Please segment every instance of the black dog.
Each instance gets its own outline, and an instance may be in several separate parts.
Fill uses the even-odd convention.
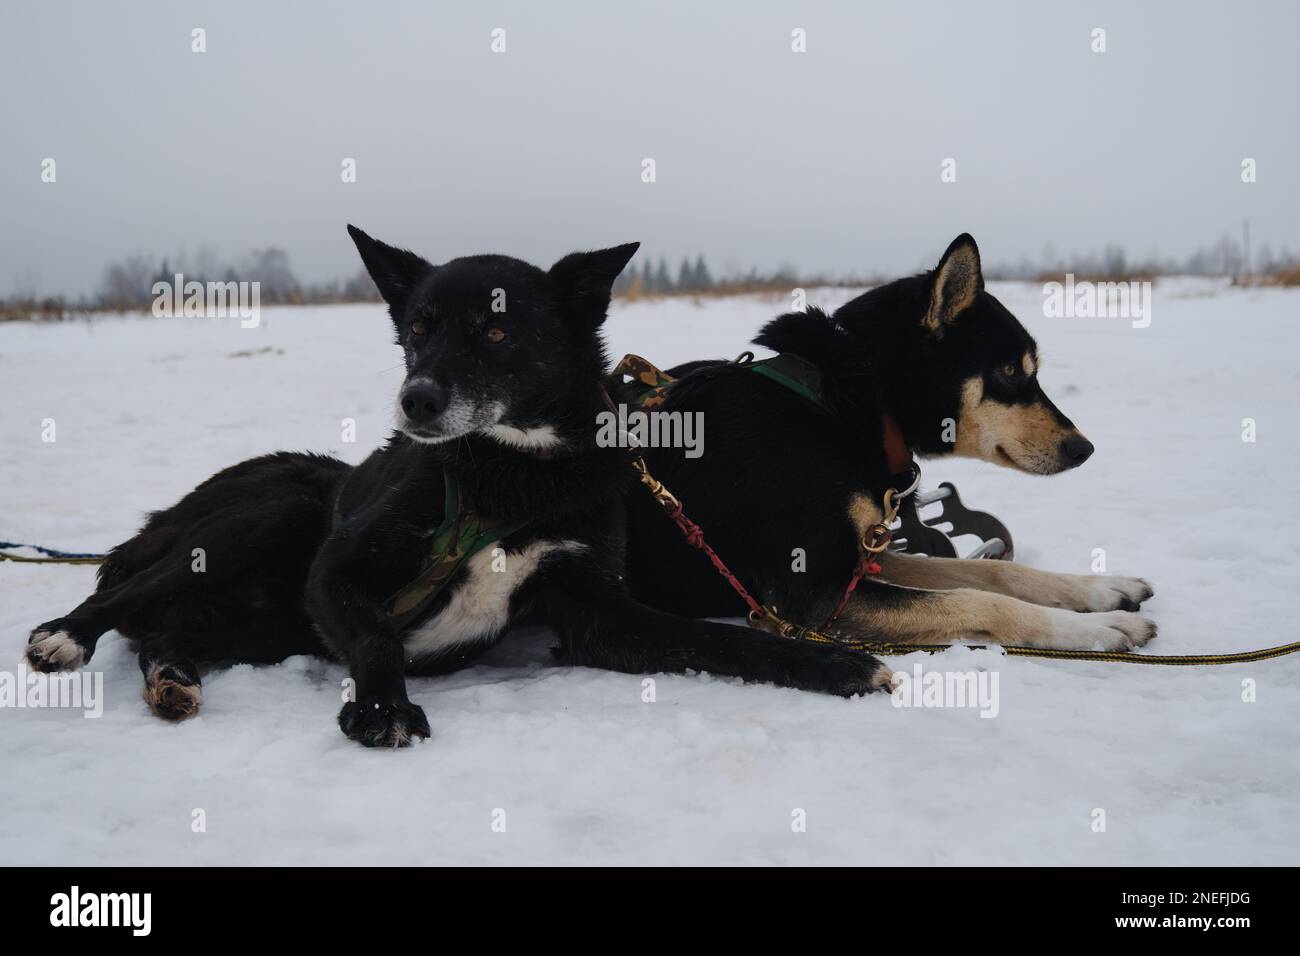
[[[683,502],[715,548],[763,603],[776,605],[783,617],[816,627],[833,618],[861,555],[860,542],[881,519],[885,489],[905,485],[913,454],[973,456],[1033,474],[1051,474],[1083,464],[1094,448],[1046,396],[1038,382],[1039,353],[1033,339],[1015,317],[984,289],[977,247],[969,235],[954,240],[934,271],[877,288],[847,303],[831,317],[814,309],[782,316],[765,327],[755,342],[780,354],[777,365],[701,361],[670,370],[677,380],[656,393],[654,411],[704,415],[708,453],[694,460],[671,448],[646,449],[649,467]],[[880,642],[947,643],[958,638],[1062,648],[1127,648],[1143,644],[1156,632],[1152,622],[1132,612],[1153,592],[1146,582],[1134,578],[1053,574],[1002,561],[929,558],[887,552],[835,619],[839,627]],[[634,595],[647,603],[700,617],[738,614],[737,599],[702,555],[680,556],[680,543],[651,503],[629,498],[629,583]]]
[[[292,454],[264,456],[219,473],[172,508],[152,515],[140,534],[116,549],[101,571],[99,591],[76,609],[34,630],[26,655],[41,670],[71,669],[87,661],[99,636],[111,627],[138,641],[148,703],[161,717],[186,717],[200,706],[198,660],[272,661],[297,653],[326,653],[346,662],[356,685],[338,720],[346,735],[368,745],[399,746],[430,733],[424,712],[407,698],[404,674],[440,672],[463,665],[520,621],[541,621],[556,628],[561,660],[632,673],[699,670],[844,695],[863,693],[888,683],[889,672],[873,657],[832,647],[800,643],[741,627],[683,619],[632,601],[623,582],[622,495],[636,479],[627,452],[595,442],[606,362],[601,333],[613,283],[637,245],[566,256],[547,271],[501,255],[464,257],[438,266],[349,228],[366,266],[387,302],[407,364],[398,431],[355,470],[329,458]],[[204,557],[205,571],[194,571],[195,553]]]

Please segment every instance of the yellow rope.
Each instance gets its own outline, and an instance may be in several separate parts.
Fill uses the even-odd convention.
[[[1179,666],[1220,665],[1257,662],[1294,653],[1300,650],[1300,641],[1285,645],[1227,654],[1179,655],[1150,655],[1121,651],[1097,651],[1031,648],[1016,646],[1007,646],[1003,648],[1008,656],[1032,657]]]
[[[972,649],[986,649],[1000,647],[1006,656],[1172,666],[1193,666],[1222,665],[1257,662],[1300,652],[1300,642],[1253,650],[1227,654],[1173,655],[1151,655],[1125,651],[1099,651],[1028,647],[1016,645],[935,644],[922,645],[893,642],[874,642],[851,639],[832,638],[818,632],[809,631],[797,637],[821,643],[835,643],[868,653],[884,655],[900,655],[918,652],[935,653],[957,646],[963,646]]]

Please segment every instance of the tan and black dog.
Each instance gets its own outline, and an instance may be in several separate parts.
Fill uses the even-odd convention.
[[[677,381],[662,391],[656,411],[704,414],[708,452],[693,459],[672,448],[645,449],[651,471],[681,499],[712,545],[762,603],[778,607],[785,618],[816,627],[832,615],[859,560],[862,537],[881,518],[884,492],[900,484],[898,461],[911,463],[911,455],[975,457],[1027,473],[1049,475],[1080,466],[1094,447],[1045,394],[1038,380],[1039,356],[1035,342],[1018,320],[984,287],[977,245],[965,233],[952,243],[934,270],[871,290],[829,315],[814,309],[782,316],[766,325],[754,342],[778,353],[784,364],[757,375],[753,364],[700,361],[668,371]],[[1123,650],[1143,645],[1155,635],[1154,623],[1134,611],[1154,592],[1138,578],[1050,573],[1011,562],[941,558],[885,553],[878,572],[856,589],[837,621],[840,631],[879,641],[931,644],[963,639],[1052,648]],[[646,495],[629,500],[629,578],[634,595],[649,604],[696,616],[733,616],[744,608],[704,555],[684,545],[678,531]]]

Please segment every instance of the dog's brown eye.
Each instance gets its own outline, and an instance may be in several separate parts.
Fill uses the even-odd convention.
[[[1003,376],[1007,379],[1013,381],[1018,377],[1019,369],[1015,364],[1006,364],[1001,371]]]
[[[427,330],[425,323],[420,320],[416,320],[411,323],[410,329],[412,334],[416,336],[423,336],[426,334]]]
[[[506,332],[498,327],[492,326],[487,328],[485,335],[488,342],[494,344],[498,344],[502,342],[506,339]]]

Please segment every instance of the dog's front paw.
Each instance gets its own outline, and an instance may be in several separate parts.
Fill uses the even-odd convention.
[[[1092,606],[1087,610],[1098,611],[1137,611],[1142,603],[1153,596],[1153,587],[1141,578],[1106,576],[1094,580]]]
[[[1104,636],[1101,642],[1105,650],[1131,650],[1143,646],[1156,637],[1157,629],[1155,622],[1141,615],[1124,610],[1094,615],[1104,619],[1110,634]]]
[[[894,689],[893,670],[871,654],[842,648],[829,648],[797,643],[791,646],[809,654],[791,666],[789,684],[800,689],[828,693],[843,697],[861,696],[879,690],[890,692]]]
[[[410,745],[414,740],[428,738],[431,733],[427,718],[421,707],[405,700],[392,700],[376,698],[368,698],[346,703],[339,713],[338,724],[347,737],[370,747],[401,747]]]
[[[1120,610],[1095,613],[1053,611],[1053,626],[1050,636],[1042,645],[1060,649],[1081,650],[1126,651],[1143,646],[1156,636],[1156,624],[1149,619],[1133,612]]]
[[[69,627],[62,618],[41,625],[31,632],[24,654],[27,661],[32,670],[45,673],[76,670],[84,664],[88,657],[85,646],[70,633]]]

